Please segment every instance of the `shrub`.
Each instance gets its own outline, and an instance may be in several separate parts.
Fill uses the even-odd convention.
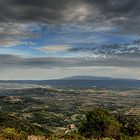
[[[108,137],[118,139],[120,136],[120,132],[121,124],[112,116],[105,110],[97,108],[93,111],[91,111],[87,113],[85,118],[81,123],[81,125],[79,129],[79,133],[85,137],[90,138],[92,137],[95,138]]]
[[[117,119],[118,119],[118,120],[122,125],[123,126],[122,129],[122,133],[125,135],[127,135],[131,137],[138,136],[140,135],[140,125],[138,120],[134,115],[133,118],[128,116],[120,115],[119,115]]]
[[[14,128],[5,128],[2,132],[2,137],[8,140],[26,140],[27,138],[27,136],[25,132],[18,133]]]

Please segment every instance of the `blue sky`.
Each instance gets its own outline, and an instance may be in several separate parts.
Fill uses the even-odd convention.
[[[80,51],[74,52],[69,51],[66,49],[75,48],[93,48],[98,47],[103,45],[118,44],[124,44],[131,43],[136,40],[140,39],[139,35],[127,34],[121,34],[119,33],[119,29],[115,28],[101,27],[95,27],[95,28],[87,26],[69,25],[65,25],[60,27],[58,26],[53,27],[49,27],[49,25],[42,25],[44,26],[37,24],[38,25],[30,24],[25,24],[24,26],[24,30],[19,31],[22,35],[22,32],[26,32],[26,36],[22,36],[18,38],[17,39],[17,36],[12,37],[11,35],[10,39],[5,39],[9,42],[8,46],[5,42],[5,44],[0,44],[0,50],[1,54],[5,54],[22,55],[28,57],[75,57],[86,56],[87,52]],[[49,48],[49,50],[44,51],[46,50],[40,49],[44,47]],[[13,30],[16,31],[16,28]],[[31,28],[30,30],[29,32],[29,28]]]

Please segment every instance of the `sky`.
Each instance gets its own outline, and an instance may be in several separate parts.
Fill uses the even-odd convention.
[[[140,79],[140,0],[66,0],[4,0],[0,2],[0,80],[33,80],[56,79],[66,77],[84,75],[99,76],[119,78],[123,78]]]

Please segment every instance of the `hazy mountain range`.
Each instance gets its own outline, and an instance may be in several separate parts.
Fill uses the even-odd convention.
[[[71,77],[67,77],[60,79],[63,80],[134,80],[134,81],[137,79],[130,79],[118,78],[106,77],[92,76],[73,76]]]
[[[105,77],[87,76],[73,76],[71,77],[67,77],[62,79],[48,80],[13,80],[5,81],[1,80],[0,83],[0,87],[13,87],[11,86],[18,87],[25,87],[23,88],[30,87],[35,87],[42,86],[49,87],[47,86],[62,88],[90,88],[95,86],[99,87],[114,88],[140,88],[140,80],[130,79],[123,79],[117,78]]]

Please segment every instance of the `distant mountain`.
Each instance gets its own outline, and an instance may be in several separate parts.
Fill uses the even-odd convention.
[[[130,79],[123,79],[115,78],[105,77],[87,76],[72,76],[74,77],[69,77],[61,79],[51,80],[26,80],[8,81],[0,81],[0,87],[14,87],[12,86],[19,87],[24,87],[22,88],[30,87],[34,88],[42,86],[47,88],[48,87],[66,88],[91,88],[97,86],[97,87],[114,88],[140,88],[140,80]]]
[[[53,80],[49,80],[45,81],[48,82],[46,83],[52,86],[59,87],[78,88],[91,88],[95,86],[99,87],[112,88],[140,88],[140,80],[130,79],[113,78],[109,77],[105,77],[89,76],[71,76],[73,77],[68,77],[61,79]]]
[[[108,77],[104,77],[90,76],[74,76],[70,77],[67,77],[60,80],[111,80],[113,78]]]
[[[96,86],[97,87],[112,88],[140,88],[140,80],[131,80],[117,79],[107,80],[109,79],[105,80],[107,79],[103,80],[80,80],[82,79],[78,80],[80,79],[76,80],[74,79],[70,80],[66,80],[67,79],[63,80],[50,80],[46,81],[47,84],[52,86],[55,87],[66,88],[64,87],[69,88],[91,88]]]
[[[74,76],[70,77],[63,78],[60,80],[136,80],[134,79],[125,79],[119,78],[105,77],[91,76]]]

